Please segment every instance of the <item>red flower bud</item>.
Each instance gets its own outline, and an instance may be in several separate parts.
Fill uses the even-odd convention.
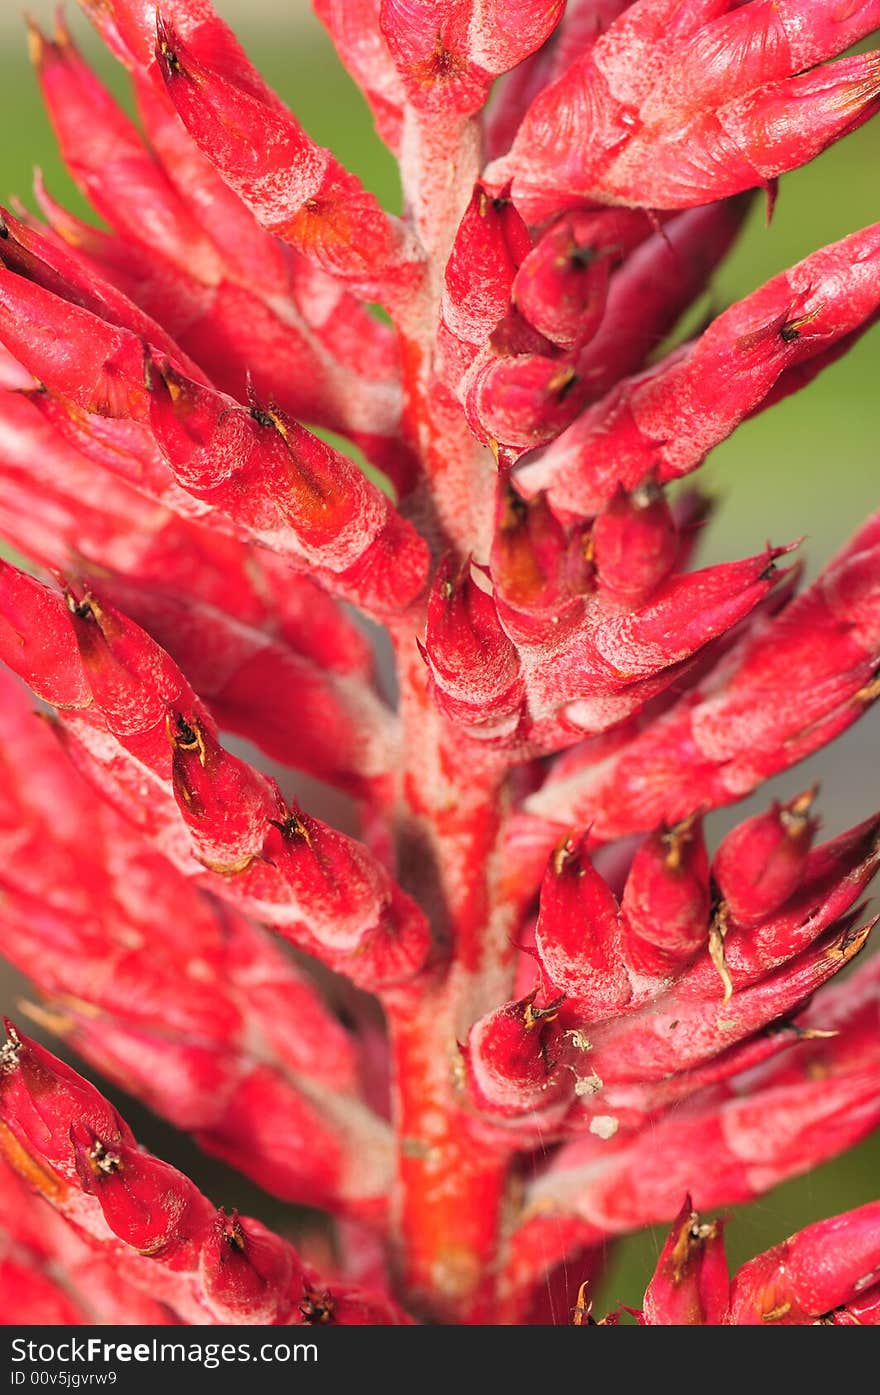
[[[593,554],[599,586],[627,603],[635,604],[647,598],[671,570],[678,550],[678,537],[672,513],[663,493],[649,481],[629,495],[619,489],[610,504],[595,521],[592,532]]]
[[[801,883],[817,821],[809,816],[816,790],[810,790],[783,805],[775,804],[768,813],[755,816],[734,828],[721,843],[713,860],[713,874],[730,916],[741,925],[752,926],[764,920],[785,903]]]
[[[880,1203],[873,1203],[813,1225],[742,1266],[732,1281],[729,1322],[792,1325],[813,1322],[832,1315],[833,1310],[851,1303],[880,1282]]]
[[[517,643],[534,644],[551,637],[556,641],[582,617],[583,605],[580,593],[587,589],[588,566],[577,536],[570,537],[540,496],[527,503],[510,485],[500,487],[496,526],[490,556],[490,567],[499,616],[507,634]]]
[[[783,548],[691,571],[702,503],[671,489],[744,421],[808,383],[880,319],[880,223],[815,253],[712,318],[701,301],[752,200],[801,164],[880,107],[880,54],[838,56],[880,24],[878,0],[314,0],[399,163],[402,216],[394,216],[289,113],[206,0],[81,0],[131,82],[135,120],[99,84],[62,29],[31,46],[61,151],[104,228],[70,215],[36,182],[40,216],[0,217],[0,543],[68,584],[60,592],[0,561],[0,946],[39,995],[24,1011],[124,1089],[282,1201],[327,1208],[343,1226],[308,1237],[307,1257],[257,1223],[218,1211],[185,1177],[139,1148],[117,1112],[79,1076],[11,1028],[0,1070],[0,1308],[24,1319],[308,1326],[409,1322],[382,1288],[387,1272],[422,1321],[594,1323],[592,1290],[611,1236],[678,1216],[637,1318],[644,1323],[869,1323],[880,1317],[876,1214],[869,1208],[808,1229],[742,1269],[731,1298],[720,1233],[690,1209],[750,1199],[860,1140],[880,1121],[877,960],[828,988],[869,935],[859,900],[880,862],[877,817],[815,848],[807,796],[740,823],[708,866],[701,821],[844,732],[880,694],[880,513],[800,596],[798,567],[776,571]],[[257,745],[281,780],[226,742],[226,731]],[[335,812],[348,833],[308,811],[344,791]],[[37,721],[19,679],[56,711]],[[291,769],[337,786],[312,791]]]
[[[689,821],[682,825],[656,832],[640,845],[633,860],[623,894],[624,953],[628,964],[640,974],[661,979],[683,966],[707,942],[711,899],[708,859],[699,821]]]
[[[621,924],[617,902],[604,880],[593,867],[586,852],[587,836],[577,840],[569,839],[559,846],[551,859],[542,886],[536,937],[537,956],[552,988],[577,1001],[577,1009],[587,1020],[617,1011],[628,1002],[633,992],[621,958]]]
[[[722,1222],[702,1225],[688,1195],[661,1253],[654,1276],[646,1291],[642,1321],[649,1325],[718,1325],[725,1319],[729,1300],[729,1281],[722,1234]]]
[[[478,4],[471,0],[381,0],[381,29],[405,86],[407,97],[414,107],[431,111],[448,109],[467,115],[483,106],[493,77],[514,67],[542,44],[559,20],[563,0],[514,0],[510,5],[494,0]]]
[[[482,346],[508,311],[512,284],[518,267],[530,249],[531,241],[527,228],[509,200],[503,197],[493,198],[478,184],[460,224],[444,274],[444,292],[441,308],[442,322],[455,338],[473,346]]]
[[[552,1114],[567,1103],[574,1089],[574,1077],[565,1069],[560,1069],[559,1051],[565,1055],[565,1042],[557,1021],[559,1000],[540,1008],[535,1006],[536,993],[526,998],[498,1009],[472,1026],[465,1051],[465,1063],[471,1095],[477,1107],[503,1117],[521,1115],[536,1111],[543,1115],[548,1111]]]
[[[182,1173],[125,1141],[111,1138],[107,1140],[87,1126],[75,1121],[69,1130],[81,1188],[86,1194],[95,1196],[110,1228],[125,1244],[173,1269],[190,1269],[203,1245],[214,1209]]]
[[[442,562],[429,599],[425,652],[438,702],[447,715],[467,724],[477,736],[506,736],[516,730],[522,699],[522,686],[516,649],[502,629],[492,596],[478,584],[470,567],[458,568],[451,557]]]
[[[880,303],[874,267],[880,262],[880,225],[874,225],[816,253],[718,316],[701,337],[640,376],[620,382],[607,397],[589,409],[534,462],[520,468],[516,479],[526,494],[545,489],[553,508],[578,514],[595,513],[620,485],[632,490],[654,470],[659,483],[683,476],[701,464],[708,452],[763,403],[780,377],[793,367],[827,351],[834,341],[876,317]]]
[[[179,30],[159,16],[156,60],[176,109],[187,130],[264,228],[282,238],[326,271],[350,283],[367,298],[379,298],[396,308],[402,295],[410,294],[422,276],[418,248],[402,226],[383,212],[374,197],[324,149],[315,145],[281,102],[266,90],[241,59],[232,77],[216,64],[215,54],[196,31],[187,42]]]
[[[582,405],[584,391],[575,366],[569,361],[526,352],[508,357],[493,357],[483,364],[469,382],[465,405],[472,428],[485,439],[490,439],[519,453],[558,436],[576,417]]]
[[[271,1324],[286,1321],[293,1307],[292,1292],[295,1276],[299,1278],[292,1248],[257,1221],[239,1217],[235,1211],[230,1217],[221,1211],[216,1214],[199,1257],[202,1284],[219,1321]]]
[[[611,272],[627,251],[647,235],[650,227],[642,217],[608,212],[603,214],[568,213],[546,231],[520,267],[513,288],[513,296],[520,312],[547,339],[561,348],[571,350],[592,338],[603,318]]]
[[[510,152],[489,168],[491,180],[513,180],[513,197],[529,221],[538,222],[577,202],[608,202],[655,208],[689,207],[755,187],[807,161],[874,112],[877,98],[876,55],[867,55],[804,74],[804,69],[841,51],[877,26],[873,5],[859,5],[842,17],[831,0],[816,7],[819,15],[805,20],[801,5],[787,6],[784,15],[762,3],[724,20],[711,21],[730,7],[724,0],[697,0],[679,7],[666,0],[651,0],[631,7],[551,85],[539,92],[523,119]],[[686,66],[683,86],[676,81],[682,58]]]
[[[112,1257],[122,1272],[166,1302],[185,1322],[236,1323],[283,1319],[294,1307],[302,1291],[304,1270],[293,1248],[256,1222],[235,1218],[229,1227],[213,1206],[184,1175],[136,1146],[128,1128],[92,1086],[9,1025],[9,1039],[0,1056],[0,1143],[11,1164],[71,1223],[99,1257]],[[370,1305],[375,1323],[407,1320],[393,1303],[341,1287],[339,1298]],[[308,1283],[315,1285],[319,1277],[308,1270]],[[230,1239],[234,1255],[223,1248]]]
[[[552,775],[526,802],[525,811],[563,825],[590,823],[594,839],[604,841],[664,823],[673,824],[696,811],[742,798],[763,780],[791,766],[856,721],[877,695],[871,681],[880,655],[880,609],[877,605],[877,564],[876,521],[869,521],[808,589],[772,618],[762,617],[717,668],[644,731],[621,743],[611,758],[596,771],[587,757],[555,787]],[[846,607],[834,599],[846,577]],[[854,627],[847,617],[852,610],[861,617]]]

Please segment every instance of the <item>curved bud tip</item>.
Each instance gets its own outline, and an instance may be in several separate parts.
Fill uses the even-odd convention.
[[[476,1105],[495,1114],[514,1116],[554,1104],[567,1086],[568,1076],[561,1078],[557,1070],[563,1035],[556,1022],[563,998],[553,999],[541,1008],[535,1004],[539,994],[536,990],[524,998],[508,1004],[490,1013],[471,1028],[464,1052],[465,1070],[472,1097]]]
[[[542,886],[536,933],[537,954],[547,979],[558,991],[577,999],[584,1012],[598,1015],[621,1008],[631,997],[631,988],[620,956],[620,916],[617,901],[609,886],[593,865],[588,853],[589,834],[576,838],[567,838],[559,844],[549,862]]]
[[[476,579],[478,575],[470,562],[460,564],[451,554],[440,563],[429,597],[425,641],[421,651],[431,670],[436,701],[448,717],[478,729],[506,731],[516,724],[522,700],[520,662],[515,646],[502,628],[493,595]]]
[[[511,286],[518,266],[530,248],[531,240],[526,226],[503,190],[493,198],[477,183],[468,207],[460,223],[445,271],[442,310],[443,322],[457,339],[475,346],[484,344],[508,311]]]
[[[89,1130],[90,1148],[98,1138],[110,1156],[134,1142],[132,1134],[114,1108],[88,1082],[30,1038],[19,1032],[8,1019],[4,1019],[8,1038],[0,1051],[0,1149],[14,1169],[33,1187],[47,1197],[59,1196],[69,1184],[79,1188],[79,1171],[71,1129],[77,1124]]]
[[[693,816],[675,826],[658,830],[640,845],[633,860],[623,893],[624,952],[630,965],[641,974],[663,977],[687,962],[707,940],[711,900],[708,857],[700,821]]]
[[[271,819],[284,817],[284,809],[279,792],[273,782],[224,749],[207,723],[204,713],[171,708],[166,713],[166,734],[172,750],[171,773],[174,794],[183,817],[192,834],[202,861],[213,870],[227,874],[242,871],[259,855],[268,834]]]
[[[799,886],[819,821],[810,814],[817,792],[815,787],[800,794],[786,804],[775,803],[770,810],[745,821],[730,832],[720,844],[713,861],[713,875],[731,920],[746,928],[756,925],[782,906]]]
[[[552,440],[572,422],[581,409],[585,388],[574,362],[527,352],[508,356],[492,357],[470,385],[467,396],[466,407],[472,427],[483,440],[493,439],[498,446],[509,448],[515,455]]]
[[[613,250],[602,245],[597,233],[595,214],[569,214],[546,231],[519,268],[513,286],[513,299],[524,318],[550,342],[564,349],[572,349],[584,343],[594,335],[604,315],[613,260]]]
[[[632,604],[645,600],[667,576],[675,561],[678,548],[678,533],[672,511],[661,488],[650,477],[631,493],[619,487],[607,508],[595,520],[592,531],[593,554],[599,586],[613,596]]]
[[[188,1178],[174,1168],[140,1149],[132,1139],[103,1137],[85,1122],[77,1118],[70,1127],[70,1142],[73,1148],[76,1169],[83,1191],[96,1196],[108,1225],[124,1243],[174,1268],[189,1268],[198,1252],[213,1214],[213,1207]]]
[[[248,1321],[268,1324],[283,1319],[292,1304],[288,1294],[294,1273],[294,1254],[289,1245],[256,1221],[219,1210],[200,1253],[200,1271],[205,1290],[218,1313],[228,1312],[230,1321],[241,1322],[246,1315]]]
[[[645,1293],[643,1320],[647,1325],[714,1325],[722,1322],[728,1306],[729,1282],[722,1233],[723,1221],[703,1224],[688,1195],[662,1251],[654,1276]]]
[[[496,516],[496,525],[490,555],[490,568],[500,611],[514,638],[541,640],[548,629],[558,637],[563,611],[587,589],[591,570],[576,537],[571,540],[541,493],[527,502],[511,484],[503,483],[500,488]]]

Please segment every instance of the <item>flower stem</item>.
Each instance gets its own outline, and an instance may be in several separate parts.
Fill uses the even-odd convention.
[[[433,922],[443,961],[417,996],[408,991],[387,1001],[395,1071],[395,1107],[399,1147],[397,1204],[400,1244],[398,1263],[408,1297],[436,1321],[487,1322],[493,1306],[494,1270],[508,1181],[509,1151],[479,1140],[461,1088],[461,1043],[472,1021],[509,995],[513,972],[513,930],[507,905],[500,897],[499,846],[506,813],[506,766],[490,753],[475,750],[462,759],[460,736],[453,753],[446,723],[429,699],[425,670],[414,643],[398,644],[401,702],[408,764],[403,771],[398,825],[402,880],[419,896]]]

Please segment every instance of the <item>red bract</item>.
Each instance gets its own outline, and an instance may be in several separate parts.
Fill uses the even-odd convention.
[[[715,1324],[721,1321],[726,1311],[729,1285],[720,1224],[701,1224],[688,1196],[661,1254],[654,1277],[646,1290],[642,1318],[647,1325],[688,1325]]]
[[[873,1325],[877,1320],[877,1302],[880,1285],[880,1207],[874,1203],[813,1225],[747,1263],[729,1280],[718,1223],[701,1224],[688,1199],[660,1258],[656,1272],[646,1292],[640,1319],[644,1324],[733,1325],[761,1324],[802,1325]]]
[[[0,1119],[4,1126],[2,1149],[8,1161],[73,1224],[99,1257],[113,1255],[122,1276],[178,1311],[183,1321],[294,1324],[307,1322],[300,1305],[316,1282],[314,1272],[302,1263],[291,1245],[254,1222],[224,1217],[183,1174],[138,1148],[128,1128],[96,1090],[7,1023],[8,1038],[0,1062]],[[366,1298],[373,1323],[405,1321],[391,1301]],[[342,1285],[340,1299],[354,1296]]]
[[[520,123],[510,152],[490,168],[492,177],[513,180],[513,196],[527,218],[535,222],[580,202],[605,202],[657,208],[687,207],[758,186],[807,161],[874,112],[878,99],[878,57],[875,52],[803,73],[875,29],[880,13],[874,3],[840,7],[835,0],[796,0],[782,5],[751,3],[723,19],[730,0],[637,0],[603,36],[535,97]]]
[[[207,0],[82,0],[132,84],[138,122],[117,105],[61,30],[30,42],[50,117],[74,179],[107,225],[102,232],[66,212],[37,181],[39,214],[0,217],[0,536],[18,555],[0,565],[0,930],[5,956],[34,983],[28,1016],[104,1075],[277,1198],[328,1212],[321,1265],[258,1220],[217,1210],[184,1174],[142,1149],[115,1108],[73,1069],[11,1026],[0,1059],[0,1304],[7,1321],[248,1324],[541,1323],[568,1306],[576,1326],[597,1322],[593,1290],[612,1239],[644,1224],[674,1223],[636,1318],[645,1324],[876,1323],[880,1309],[877,1203],[807,1228],[728,1276],[720,1220],[696,1212],[749,1200],[855,1144],[880,1123],[877,958],[836,980],[865,945],[873,922],[859,902],[880,863],[879,818],[818,842],[817,792],[796,785],[717,841],[704,817],[793,766],[853,724],[880,693],[880,514],[871,517],[807,588],[757,523],[750,557],[693,569],[704,497],[667,491],[745,420],[805,386],[869,329],[880,313],[880,224],[851,233],[705,321],[690,341],[668,340],[735,241],[753,196],[872,115],[880,92],[877,53],[837,58],[880,22],[876,0],[423,0],[316,0],[316,7],[400,164],[404,214],[393,218],[269,89]],[[341,831],[304,773],[349,795]],[[374,622],[386,625],[397,680],[373,650]]]

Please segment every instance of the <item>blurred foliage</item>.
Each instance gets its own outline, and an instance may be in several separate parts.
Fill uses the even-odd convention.
[[[757,550],[768,537],[780,542],[805,535],[809,572],[814,572],[877,504],[877,330],[808,389],[739,429],[702,470],[702,483],[724,501],[718,517],[707,530],[702,556],[706,562]],[[814,249],[880,218],[880,122],[873,122],[803,170],[785,177],[769,226],[764,203],[757,204],[737,248],[692,322],[723,307]],[[394,210],[401,205],[395,164],[374,133],[368,109],[315,25],[297,18],[288,27],[280,20],[273,33],[259,16],[237,22],[238,31],[258,66],[317,139],[330,147]],[[739,1263],[815,1219],[877,1198],[880,1140],[875,1139],[747,1207],[739,1208],[727,1233],[732,1262]],[[28,203],[33,167],[42,167],[50,190],[81,216],[89,212],[61,165],[27,60],[24,34],[8,26],[0,35],[0,199],[16,195]],[[831,751],[812,760],[786,787],[789,794],[821,774],[825,790],[822,807],[829,833],[854,822],[876,808],[878,725],[877,713]],[[121,1103],[147,1143],[204,1179],[218,1201],[232,1204],[236,1198],[278,1226],[286,1214],[215,1163],[206,1164],[196,1149],[129,1101]],[[616,1251],[596,1306],[599,1312],[619,1300],[636,1306],[665,1237],[660,1226],[624,1242]],[[120,99],[127,102],[124,77],[93,40],[85,46]],[[292,0],[289,13],[302,14],[304,0]],[[716,815],[716,834],[731,818]],[[766,804],[767,792],[753,803]]]

